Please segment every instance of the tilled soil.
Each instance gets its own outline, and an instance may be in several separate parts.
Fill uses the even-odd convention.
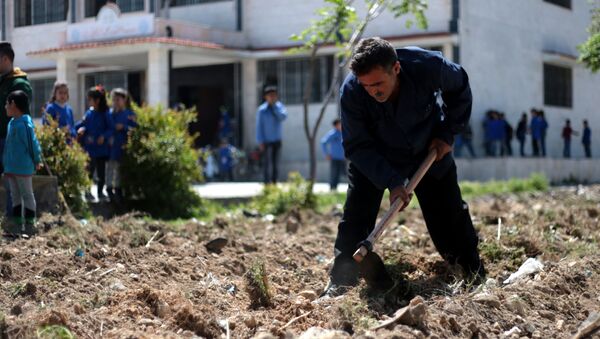
[[[567,338],[576,334],[582,323],[600,311],[600,186],[552,188],[549,192],[481,197],[469,202],[472,216],[481,239],[480,250],[488,271],[488,281],[481,286],[463,280],[460,270],[445,263],[435,251],[418,208],[408,209],[386,233],[376,249],[397,281],[396,287],[386,292],[371,291],[363,283],[341,298],[315,299],[325,286],[340,212],[339,207],[324,215],[307,212],[294,212],[274,218],[249,218],[240,213],[222,216],[208,223],[191,220],[174,224],[151,220],[141,215],[131,214],[108,220],[79,221],[69,217],[45,215],[38,221],[44,232],[30,240],[3,241],[0,245],[0,338],[58,337],[60,329],[67,329],[78,338],[123,338],[188,337],[225,338],[271,337],[334,338],[349,336],[368,338],[476,337],[483,338],[507,337]],[[544,264],[544,269],[506,285],[502,282],[529,257],[535,257]],[[374,329],[410,303],[403,317],[383,328]],[[600,339],[597,328],[590,336]]]

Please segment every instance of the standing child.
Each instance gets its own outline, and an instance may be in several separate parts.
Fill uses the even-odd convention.
[[[29,106],[29,100],[25,92],[18,90],[10,93],[7,98],[5,107],[8,117],[12,117],[8,125],[6,141],[3,154],[4,174],[10,186],[10,190],[13,203],[13,219],[7,228],[7,232],[12,235],[24,234],[30,236],[35,234],[36,203],[32,186],[32,176],[41,166],[41,149],[35,134],[34,125],[30,115],[25,113]],[[24,231],[23,228],[23,216],[25,220]]]
[[[43,117],[43,125],[50,125],[50,118],[58,123],[58,127],[66,129],[68,133],[69,139],[75,137],[76,135],[75,125],[73,115],[73,111],[71,107],[67,102],[69,99],[69,92],[67,83],[58,81],[54,85],[52,95],[49,103],[46,105]]]
[[[234,179],[233,173],[234,165],[234,160],[233,156],[235,149],[228,141],[226,138],[221,140],[220,145],[218,152],[219,162],[219,172],[221,181],[233,181]]]
[[[129,131],[137,126],[135,113],[131,109],[131,100],[128,92],[124,89],[120,88],[112,89],[111,95],[113,106],[111,114],[112,123],[114,130],[109,142],[110,148],[110,155],[107,167],[107,189],[110,200],[120,203],[123,198],[120,179],[120,165],[127,140]]]
[[[342,131],[341,133],[342,126],[340,118],[333,121],[333,127],[321,140],[321,147],[326,157],[330,162],[330,191],[336,191],[340,176],[342,173],[346,174],[346,164],[342,142]]]
[[[90,178],[93,179],[95,171],[97,175],[97,195],[99,200],[107,199],[103,192],[105,181],[105,169],[109,154],[108,140],[112,134],[112,123],[105,93],[103,86],[99,85],[89,89],[87,95],[88,104],[90,107],[86,112],[82,120],[76,126],[78,136],[83,146],[90,158],[88,169]],[[88,199],[93,198],[88,194]]]

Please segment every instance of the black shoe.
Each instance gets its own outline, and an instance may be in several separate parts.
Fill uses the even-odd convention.
[[[479,256],[479,252],[476,252],[471,255],[465,258],[459,258],[458,263],[463,268],[465,275],[466,280],[473,285],[478,285],[486,282],[486,273],[484,265]]]
[[[353,286],[347,286],[339,285],[335,284],[330,281],[320,296],[320,298],[334,298],[343,295],[349,291]]]
[[[334,259],[334,263],[329,273],[330,277],[330,281],[321,296],[334,297],[344,294],[352,287],[356,286],[358,284],[359,272],[359,266],[352,257],[339,255]]]

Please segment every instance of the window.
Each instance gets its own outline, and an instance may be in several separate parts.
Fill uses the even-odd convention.
[[[562,7],[569,9],[571,9],[571,0],[543,0],[546,2]]]
[[[30,83],[32,88],[32,92],[31,105],[30,110],[32,118],[41,118],[41,108],[47,104],[51,97],[55,79],[37,79],[35,80],[31,80]]]
[[[259,93],[261,94],[264,87],[268,85],[276,85],[278,88],[279,96],[284,104],[299,104],[303,102],[303,97],[305,85],[308,80],[309,58],[297,58],[295,59],[263,60],[258,62],[259,84]],[[333,60],[332,56],[318,57],[312,84],[311,102],[321,102],[332,80]]]
[[[117,0],[110,2],[115,2],[119,7],[122,13],[140,11],[144,11],[144,0]],[[85,0],[85,17],[95,17],[99,11],[108,1],[106,0]]]
[[[116,71],[112,72],[105,72],[89,74],[85,76],[85,91],[94,86],[99,84],[103,85],[107,93],[118,87],[126,89],[130,94],[133,101],[138,103],[142,102],[141,94],[143,86],[142,76],[142,72],[127,72]]]
[[[96,73],[90,74],[85,77],[85,83],[86,93],[89,88],[99,84],[103,85],[106,91],[109,92],[113,89],[118,87],[126,89],[128,88],[128,83],[127,81],[128,77],[126,72],[104,72],[100,73]]]
[[[571,108],[572,106],[572,94],[573,90],[572,85],[572,69],[567,67],[559,66],[548,64],[544,64],[544,101],[545,105],[564,107]]]
[[[69,0],[16,0],[14,4],[15,27],[19,27],[49,23],[55,22],[66,21],[68,9]]]
[[[226,1],[232,1],[230,0],[170,0],[169,3],[169,7],[173,7],[184,6],[201,4],[208,3]],[[150,0],[150,10],[151,12],[155,12],[155,4],[154,0]],[[160,3],[161,8],[164,8],[167,0],[161,0]]]

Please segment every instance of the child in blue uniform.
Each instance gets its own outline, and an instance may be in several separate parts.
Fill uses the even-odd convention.
[[[235,149],[228,141],[227,139],[222,139],[220,145],[218,152],[219,162],[219,173],[221,181],[233,181],[234,179],[233,175],[234,163],[234,158],[233,156]]]
[[[104,200],[106,197],[103,192],[105,181],[105,169],[109,154],[108,140],[112,134],[112,121],[103,86],[99,85],[89,89],[87,95],[88,104],[90,107],[86,112],[82,120],[76,126],[76,128],[79,140],[88,154],[90,158],[88,169],[90,178],[93,179],[95,171],[97,175],[97,195],[99,200]],[[88,199],[92,198],[88,194]]]
[[[330,191],[336,191],[340,176],[341,175],[346,173],[346,164],[343,146],[342,143],[342,131],[341,133],[342,126],[340,118],[333,121],[333,127],[321,140],[321,148],[326,157],[330,162]]]
[[[67,83],[57,81],[54,85],[51,99],[50,100],[45,109],[45,113],[43,116],[43,125],[50,125],[50,119],[57,122],[59,128],[65,129],[68,134],[69,139],[74,138],[76,135],[75,125],[73,115],[73,111],[70,105],[67,103],[69,99],[69,92]]]
[[[36,203],[32,185],[32,177],[36,170],[41,168],[41,149],[35,134],[34,124],[29,114],[25,114],[29,106],[29,100],[25,92],[19,90],[10,93],[7,98],[6,107],[7,116],[12,118],[8,125],[7,135],[3,153],[4,175],[9,183],[13,206],[13,219],[5,231],[13,236],[23,234],[29,236],[35,234]],[[25,219],[25,223],[23,231],[23,219]]]
[[[107,189],[110,199],[115,202],[120,203],[123,197],[120,180],[120,165],[128,137],[128,132],[133,128],[137,126],[135,113],[131,109],[131,102],[129,94],[125,89],[117,88],[112,90],[111,95],[113,106],[111,113],[112,124],[114,129],[111,137],[109,141],[110,149],[110,154],[107,169]]]

